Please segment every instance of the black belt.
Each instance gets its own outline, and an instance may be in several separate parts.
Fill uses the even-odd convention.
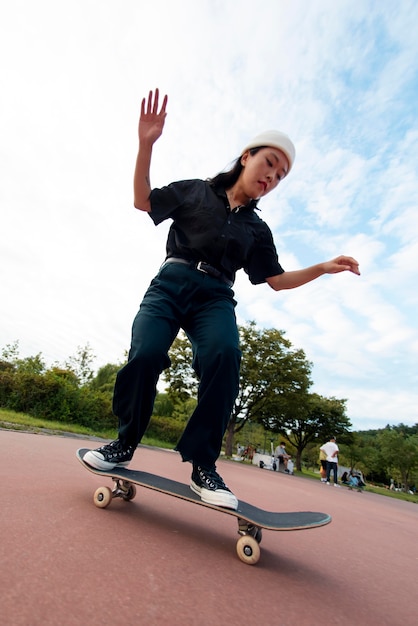
[[[165,261],[162,267],[166,264],[171,263],[179,263],[187,265],[192,268],[207,274],[213,277],[218,278],[228,285],[229,287],[233,287],[233,282],[229,279],[220,271],[206,262],[202,261],[197,262],[193,261],[189,261],[185,259],[176,257],[168,257]]]

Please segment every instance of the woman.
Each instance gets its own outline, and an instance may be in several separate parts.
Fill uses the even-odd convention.
[[[181,181],[160,189],[151,189],[150,168],[153,145],[162,133],[166,116],[167,95],[159,111],[159,90],[142,101],[139,125],[139,147],[134,176],[134,206],[149,214],[156,225],[168,218],[173,220],[168,236],[166,259],[147,291],[134,321],[128,363],[117,375],[112,408],[119,421],[118,440],[86,454],[85,461],[94,467],[107,470],[128,464],[147,427],[152,413],[158,379],[162,371],[170,365],[168,351],[181,327],[192,342],[193,366],[199,378],[198,403],[176,447],[184,460],[193,464],[190,488],[206,502],[236,510],[238,501],[217,472],[215,464],[221,450],[222,440],[238,392],[240,360],[239,339],[234,309],[236,304],[232,288],[236,271],[243,267],[253,284],[267,283],[276,291],[298,287],[323,275],[348,271],[359,274],[358,264],[353,258],[344,256],[297,271],[285,272],[279,263],[270,228],[256,215],[257,200],[271,192],[289,172],[295,160],[295,149],[289,137],[277,131],[268,131],[258,136],[243,149],[233,168],[206,181],[196,180]]]

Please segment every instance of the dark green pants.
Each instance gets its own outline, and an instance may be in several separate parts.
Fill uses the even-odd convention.
[[[113,400],[113,410],[119,421],[119,437],[123,442],[136,446],[140,441],[149,423],[156,394],[156,386],[161,372],[170,365],[168,350],[182,327],[191,341],[193,352],[193,367],[199,378],[198,403],[176,447],[184,461],[194,461],[205,466],[212,466],[220,454],[222,441],[239,388],[239,372],[241,355],[235,313],[234,292],[222,281],[184,265],[171,263],[164,266],[152,282],[145,295],[133,324],[131,346],[127,365],[118,373]]]

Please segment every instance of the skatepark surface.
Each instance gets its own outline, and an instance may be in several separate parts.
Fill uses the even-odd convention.
[[[233,517],[140,487],[134,501],[114,500],[106,510],[93,505],[93,494],[97,487],[113,483],[85,470],[75,457],[77,447],[97,447],[97,442],[73,438],[0,430],[2,493],[0,509],[0,616],[4,626],[141,625],[164,624],[188,626],[236,625],[313,626],[330,623],[334,626],[413,626],[417,623],[418,505],[368,493],[338,489],[302,477],[285,475],[230,461],[219,460],[218,471],[238,497],[268,510],[286,511],[309,510],[330,513],[333,523],[313,530],[263,533],[260,562],[254,566],[244,564],[236,557],[237,523]],[[173,451],[139,447],[130,466],[188,483],[191,469]]]

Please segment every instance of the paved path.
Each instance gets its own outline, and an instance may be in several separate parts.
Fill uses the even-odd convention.
[[[147,490],[139,490],[134,502],[114,501],[107,510],[94,507],[91,494],[104,481],[83,469],[74,456],[75,448],[92,445],[83,440],[0,430],[0,461],[2,484],[0,507],[0,620],[6,626],[122,626],[163,624],[169,626],[262,626],[313,626],[325,624],[336,626],[413,626],[417,623],[418,505],[370,494],[329,487],[318,482],[226,461],[219,462],[220,473],[239,497],[270,510],[318,510],[332,514],[332,524],[315,530],[284,533],[264,532],[260,562],[255,566],[244,565],[235,555],[236,525],[235,518]],[[182,463],[177,453],[146,448],[139,449],[131,466],[188,482],[191,466]]]

